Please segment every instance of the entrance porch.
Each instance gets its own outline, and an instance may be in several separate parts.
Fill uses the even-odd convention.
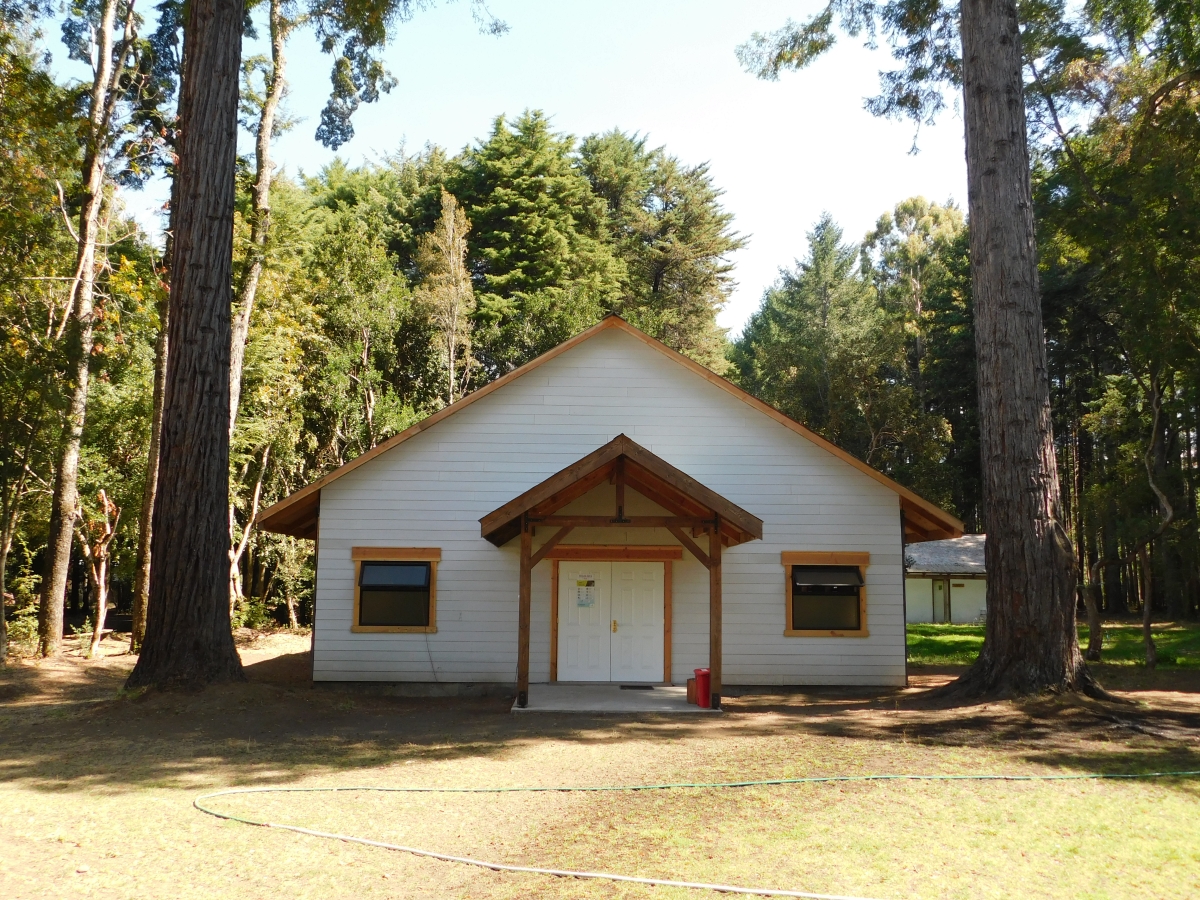
[[[712,674],[713,707],[719,709],[722,665],[722,549],[762,537],[762,521],[622,435],[480,519],[482,536],[498,547],[520,537],[518,601],[517,709],[530,705],[530,642],[533,568],[544,559],[553,561],[551,616],[551,683],[562,673],[568,679],[606,683],[609,679],[641,682],[670,681],[672,564],[685,550],[708,571],[708,665]],[[594,529],[652,529],[648,537],[673,541],[670,545],[563,543],[577,529],[586,534]],[[589,494],[594,499],[604,485],[612,515],[564,509]],[[650,515],[628,512],[639,504],[626,502],[627,488],[656,511]],[[619,596],[612,584],[618,571],[630,579],[629,589]],[[559,567],[563,561],[593,561],[592,566]],[[543,541],[534,548],[536,529],[542,528]]]

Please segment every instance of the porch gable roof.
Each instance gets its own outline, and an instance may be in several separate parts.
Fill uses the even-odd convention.
[[[610,442],[544,480],[480,519],[482,536],[498,547],[520,534],[523,516],[536,524],[607,480],[622,483],[673,513],[659,527],[700,529],[719,519],[722,544],[730,546],[762,538],[762,520],[725,498],[621,433]],[[659,517],[614,517],[584,517],[602,519],[597,525],[619,526]]]

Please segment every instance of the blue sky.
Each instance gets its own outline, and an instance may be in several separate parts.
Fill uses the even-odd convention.
[[[961,118],[951,109],[934,127],[921,129],[919,154],[910,155],[914,125],[876,119],[863,109],[863,99],[876,91],[878,69],[891,67],[887,51],[866,51],[858,40],[844,39],[823,59],[804,72],[787,74],[777,83],[759,81],[741,70],[733,51],[754,31],[775,29],[788,18],[804,19],[823,4],[818,0],[489,0],[492,12],[511,26],[501,38],[479,34],[467,1],[443,2],[399,26],[385,58],[399,85],[378,103],[361,107],[355,118],[356,137],[337,153],[353,164],[406,148],[414,152],[429,141],[456,151],[487,134],[494,116],[534,108],[546,111],[560,130],[581,136],[615,127],[644,134],[687,163],[708,162],[738,231],[750,238],[747,247],[735,255],[737,288],[719,321],[736,332],[760,303],[763,291],[805,248],[805,234],[823,211],[829,211],[856,241],[896,202],[914,194],[965,204],[965,169]],[[277,141],[275,156],[288,173],[314,172],[335,157],[312,139],[329,87],[329,58],[321,54],[311,33],[301,32],[289,43],[289,112],[303,121]],[[127,200],[143,219],[162,199],[152,194]],[[55,36],[50,42],[57,62],[66,56]]]

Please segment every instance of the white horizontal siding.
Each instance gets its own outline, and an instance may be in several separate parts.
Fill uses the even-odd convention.
[[[515,681],[517,626],[517,540],[498,550],[480,537],[479,518],[622,433],[764,521],[764,539],[724,551],[724,663],[726,684],[898,684],[904,681],[904,622],[898,497],[886,487],[625,333],[608,329],[332,483],[322,490],[314,674],[318,680]],[[353,590],[350,546],[440,546],[436,634],[354,634],[350,632]],[[873,555],[867,575],[869,638],[785,638],[783,550],[866,550]],[[673,678],[679,682],[708,661],[708,579],[706,570],[687,555],[674,566]],[[541,563],[533,574],[531,678],[544,681],[549,675],[550,563]],[[577,529],[570,543],[676,543],[666,531],[645,529]],[[574,512],[607,502],[606,487],[572,505]],[[658,510],[632,491],[626,501],[632,513]],[[535,545],[549,536],[539,530]]]

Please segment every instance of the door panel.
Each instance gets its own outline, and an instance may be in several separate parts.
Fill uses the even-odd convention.
[[[560,564],[559,587],[559,641],[558,680],[563,681],[608,681],[610,677],[610,656],[611,562],[564,563]]]
[[[663,593],[664,565],[660,562],[612,562],[611,567],[613,629],[610,634],[611,648],[610,678],[615,681],[661,682],[663,677],[664,599]]]

